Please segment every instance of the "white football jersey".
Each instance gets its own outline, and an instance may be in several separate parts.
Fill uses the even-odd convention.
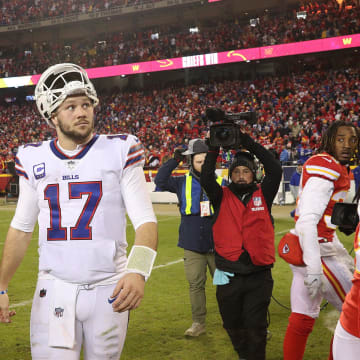
[[[102,281],[115,275],[119,268],[124,268],[126,261],[126,211],[120,184],[124,171],[132,167],[142,167],[144,163],[144,150],[140,141],[133,135],[120,134],[116,135],[94,135],[91,141],[72,157],[67,156],[59,147],[56,139],[35,144],[28,144],[20,147],[16,160],[16,169],[19,176],[23,176],[36,193],[38,210],[39,236],[39,270],[69,282],[82,284]]]

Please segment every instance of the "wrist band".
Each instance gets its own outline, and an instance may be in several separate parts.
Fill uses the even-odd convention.
[[[0,295],[3,295],[8,293],[8,289],[7,289],[3,291],[0,291]]]
[[[126,269],[128,272],[132,272],[140,274],[144,276],[146,281],[151,273],[152,268],[155,260],[156,255],[156,251],[146,246],[138,245],[134,245],[131,250],[127,260]]]

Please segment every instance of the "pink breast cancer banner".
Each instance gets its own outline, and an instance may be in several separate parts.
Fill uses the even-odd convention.
[[[175,58],[111,66],[92,68],[86,70],[90,78],[97,78],[132,75],[146,73],[199,67],[239,62],[247,62],[271,58],[329,51],[360,47],[360,34],[351,35],[285,44],[245,49],[232,50],[224,52],[204,54]],[[0,79],[0,87],[15,87],[31,85],[35,85],[41,76],[39,75],[6,78]]]

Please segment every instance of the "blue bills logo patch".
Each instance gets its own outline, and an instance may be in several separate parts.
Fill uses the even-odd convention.
[[[42,178],[45,177],[45,163],[41,163],[33,166],[33,171],[34,175],[37,180]]]
[[[254,197],[253,200],[255,206],[258,207],[262,205],[262,202],[261,197]]]
[[[54,315],[59,318],[62,317],[63,317],[64,309],[60,307],[56,307],[54,311]]]

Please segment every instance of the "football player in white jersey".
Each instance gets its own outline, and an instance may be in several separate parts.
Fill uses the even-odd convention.
[[[35,223],[39,222],[39,274],[32,307],[30,327],[32,359],[78,359],[83,346],[85,359],[120,359],[128,325],[129,311],[138,307],[144,295],[145,280],[149,277],[156,256],[157,240],[157,224],[143,174],[144,154],[143,146],[135,136],[126,134],[108,135],[94,135],[94,108],[98,103],[97,94],[84,69],[74,64],[65,63],[52,66],[43,73],[35,89],[36,104],[43,118],[56,130],[57,138],[49,141],[21,146],[16,158],[16,169],[20,179],[20,192],[16,211],[7,235],[0,267],[0,322],[9,323],[16,312],[9,309],[8,284],[22,260],[31,239]],[[126,211],[135,229],[135,241],[128,258],[126,254]]]

